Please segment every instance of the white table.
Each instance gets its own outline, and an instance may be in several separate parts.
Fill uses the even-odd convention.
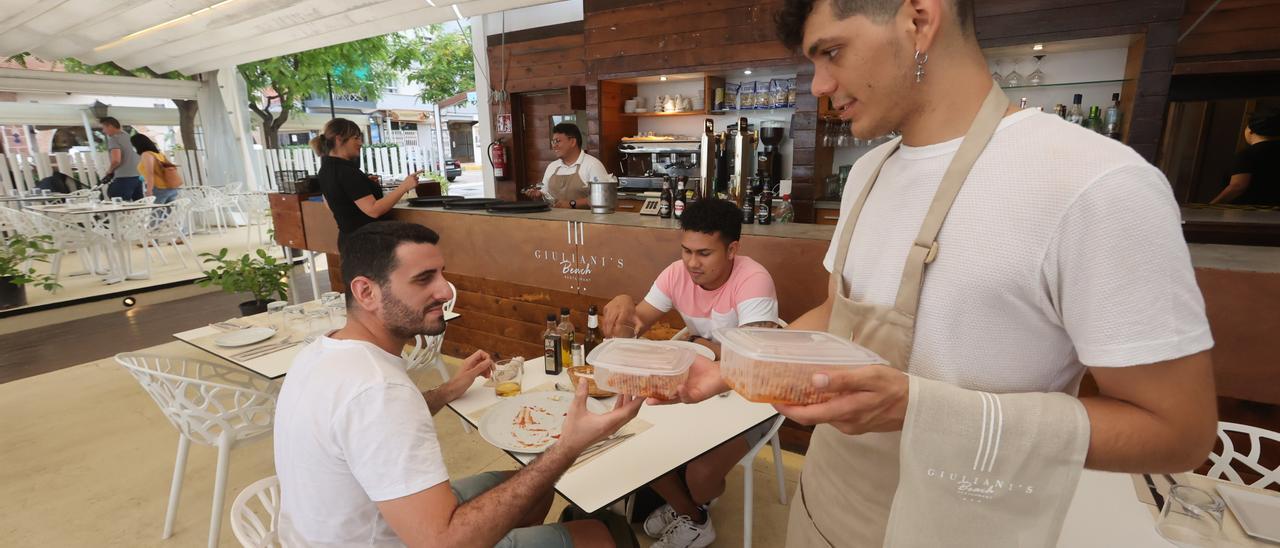
[[[38,203],[58,201],[64,200],[75,197],[75,195],[69,194],[50,194],[51,195],[19,196],[0,196],[0,202],[10,202],[16,204],[19,208],[28,207],[26,203]]]
[[[110,284],[118,283],[127,279],[139,280],[146,279],[150,277],[148,272],[133,272],[132,267],[132,260],[130,243],[122,234],[121,224],[116,219],[116,215],[123,212],[151,209],[170,208],[170,204],[161,204],[130,202],[126,202],[119,204],[105,202],[93,207],[71,207],[64,205],[49,205],[27,206],[27,208],[41,213],[61,216],[92,215],[104,214],[111,217],[109,224],[113,240],[116,244],[118,257],[121,272],[111,272],[103,282]]]
[[[715,397],[695,405],[643,406],[638,416],[653,426],[566,473],[554,487],[559,494],[588,513],[593,512],[623,498],[650,482],[777,415],[771,405],[748,402],[732,392],[728,397]],[[483,386],[484,379],[479,377],[465,395],[449,404],[450,408],[478,429],[479,413],[499,401],[492,388]],[[543,361],[540,357],[526,362],[521,386],[529,391],[554,381],[566,384],[570,382],[566,373],[550,377],[543,371]],[[507,452],[522,465],[528,465],[537,455]],[[602,401],[612,407],[613,397]]]
[[[176,333],[174,337],[218,357],[274,381],[285,376],[304,345],[301,343],[257,358],[246,360],[235,358],[234,355],[244,350],[244,348],[226,348],[201,340],[211,335],[226,332],[212,326],[206,326]],[[289,332],[280,332],[268,340],[275,342],[281,342],[288,338]],[[266,324],[265,313],[249,317],[251,322],[259,324]],[[446,322],[459,317],[457,313],[446,311],[443,316]],[[342,326],[330,326],[335,329]]]
[[[1058,546],[1065,548],[1121,547],[1130,548],[1169,548],[1173,545],[1158,535],[1155,529],[1158,512],[1154,506],[1138,501],[1130,474],[1084,470],[1064,523]],[[1224,518],[1224,531],[1231,540],[1225,546],[1276,546],[1246,536],[1235,518],[1229,510]],[[1212,492],[1212,485],[1222,482],[1199,476],[1192,477],[1188,474],[1178,474],[1179,482],[1193,485]]]

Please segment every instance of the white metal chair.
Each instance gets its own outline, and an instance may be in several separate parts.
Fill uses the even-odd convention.
[[[111,269],[122,268],[115,259],[115,253],[111,251],[112,241],[109,234],[92,226],[88,227],[30,211],[22,211],[21,214],[27,227],[26,233],[50,235],[54,238],[53,246],[57,251],[50,263],[51,273],[55,281],[59,280],[62,261],[66,254],[74,251],[80,256],[84,267],[87,271],[97,273],[105,272],[98,261],[98,251],[105,251]]]
[[[191,199],[183,197],[171,202],[167,210],[162,210],[153,217],[153,221],[148,230],[149,239],[146,245],[153,247],[160,256],[163,262],[168,263],[161,249],[161,244],[167,244],[172,247],[185,268],[190,268],[182,251],[184,247],[189,254],[194,264],[199,265],[196,254],[183,232],[183,223],[188,219],[191,206]]]
[[[266,194],[257,192],[236,197],[240,203],[240,207],[245,215],[246,225],[246,245],[251,247],[256,226],[259,245],[268,245],[272,242],[265,238],[266,232],[272,225],[272,219],[270,213],[270,204]]]
[[[414,371],[423,369],[429,366],[434,367],[441,377],[442,382],[450,380],[450,374],[444,360],[441,350],[444,334],[432,336],[422,335],[415,335],[413,349],[406,349],[401,353],[406,362],[406,371]],[[453,297],[443,305],[444,312],[452,312],[457,300],[457,289],[452,283],[448,282]],[[464,432],[470,433],[471,429],[465,420],[461,420]]]
[[[1218,436],[1223,446],[1222,454],[1210,453],[1209,458],[1213,465],[1206,475],[1211,478],[1227,480],[1239,484],[1261,489],[1265,489],[1273,485],[1280,485],[1280,468],[1268,468],[1261,464],[1263,439],[1280,444],[1280,433],[1248,425],[1228,422],[1219,422]],[[1251,483],[1246,483],[1232,464],[1237,462],[1259,474],[1261,478]],[[1249,446],[1246,452],[1239,452],[1229,434],[1233,432],[1248,435]]]
[[[240,544],[245,548],[273,548],[281,545],[278,536],[278,516],[280,508],[280,488],[277,476],[269,476],[251,484],[241,491],[232,504],[230,518],[233,531]]]
[[[121,256],[118,260],[123,265],[125,275],[134,275],[132,253],[130,245],[136,243],[143,247],[144,268],[139,273],[145,276],[149,276],[151,253],[149,243],[151,239],[150,229],[154,221],[155,212],[150,209],[137,209],[139,210],[122,211],[114,214],[111,218],[111,222],[116,224],[112,229],[112,237],[125,244],[121,248]],[[153,196],[148,198],[154,200]]]
[[[218,544],[229,465],[230,452],[234,445],[271,434],[278,386],[243,369],[202,361],[132,353],[116,355],[116,361],[131,373],[157,404],[165,416],[179,432],[177,454],[162,538],[171,537],[186,465],[188,451],[192,441],[217,448],[218,453],[208,545],[212,548]]]
[[[219,204],[211,197],[207,187],[193,187],[184,188],[184,196],[191,199],[192,204],[189,210],[189,222],[192,232],[196,231],[196,220],[199,219],[203,231],[212,231],[215,226],[220,233],[226,230],[226,224],[222,216],[222,210]]]

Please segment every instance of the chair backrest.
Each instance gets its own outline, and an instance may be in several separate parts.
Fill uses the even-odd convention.
[[[168,420],[185,436],[194,441],[208,445],[219,445],[220,441],[238,441],[271,431],[278,385],[241,368],[189,359],[131,353],[117,354],[115,359],[130,372],[158,405]]]
[[[406,371],[413,371],[424,368],[432,364],[434,360],[439,354],[443,340],[443,335],[416,335],[414,338],[414,348],[401,352],[406,364]]]
[[[230,519],[234,535],[244,548],[261,548],[281,546],[278,536],[280,501],[280,492],[278,476],[269,476],[252,483],[239,493],[233,502]]]
[[[152,225],[151,229],[152,233],[158,235],[162,233],[167,234],[180,232],[182,224],[186,221],[189,212],[192,206],[192,199],[185,197],[170,202],[167,209],[163,210],[155,216],[155,221]]]
[[[447,282],[449,286],[452,296],[443,307],[443,311],[452,312],[456,303],[458,293],[456,288],[452,282]]]
[[[1280,467],[1268,468],[1262,464],[1262,452],[1263,440],[1268,440],[1280,448],[1280,433],[1274,432],[1253,426],[1227,422],[1219,422],[1218,435],[1223,447],[1221,453],[1210,453],[1209,458],[1213,465],[1206,475],[1211,478],[1227,480],[1239,484],[1257,488],[1265,489],[1272,485],[1280,485]],[[1238,450],[1229,433],[1244,434],[1248,439],[1249,446],[1245,453]],[[1250,471],[1259,475],[1259,479],[1250,483],[1246,482],[1234,466],[1237,462]]]

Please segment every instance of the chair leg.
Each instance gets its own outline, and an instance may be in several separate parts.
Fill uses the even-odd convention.
[[[743,464],[744,476],[743,502],[744,520],[743,548],[750,548],[752,544],[753,512],[753,466],[749,463]]]
[[[55,282],[57,282],[60,276],[61,265],[65,252],[59,251],[54,257],[51,262],[51,274]]]
[[[229,458],[232,442],[225,437],[220,440],[212,505],[212,512],[208,542],[208,548],[216,548],[218,544],[224,503],[229,463]]]
[[[787,499],[785,477],[780,444],[780,438],[776,432],[770,441],[775,463],[776,480],[779,496],[779,500],[782,505],[787,505]]]
[[[180,434],[178,444],[170,495],[163,528],[162,539],[168,539],[172,534],[173,526],[180,496],[190,443],[188,438]]]

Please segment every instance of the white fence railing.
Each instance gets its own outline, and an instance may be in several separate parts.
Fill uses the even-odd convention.
[[[99,185],[111,161],[107,152],[63,153],[50,154],[0,154],[0,196],[32,191],[36,188],[39,181],[50,176],[56,171],[69,175],[78,181],[83,189]],[[361,167],[367,173],[400,178],[420,169],[431,171],[438,164],[431,149],[418,146],[367,147],[362,150]],[[255,167],[262,190],[270,191],[278,188],[278,172],[304,172],[308,175],[315,175],[319,169],[319,159],[309,148],[255,150]],[[167,151],[168,159],[178,167],[186,185],[197,186],[217,183],[209,181],[204,151],[186,150]]]

